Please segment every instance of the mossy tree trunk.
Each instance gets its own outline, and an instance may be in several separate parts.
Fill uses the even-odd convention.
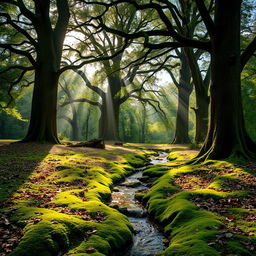
[[[202,159],[222,159],[230,156],[248,158],[255,156],[255,145],[249,137],[245,129],[244,119],[242,106],[240,73],[241,69],[240,46],[240,16],[241,0],[225,1],[216,1],[215,14],[215,29],[211,39],[212,44],[211,55],[211,79],[210,94],[211,98],[210,117],[210,122],[207,137],[201,150],[197,158]]]
[[[60,64],[62,53],[63,42],[64,40],[69,19],[69,10],[67,1],[57,1],[58,19],[54,30],[52,27],[50,15],[50,0],[40,0],[35,2],[35,16],[34,20],[38,43],[37,50],[37,55],[35,71],[35,77],[30,122],[29,129],[24,141],[36,141],[54,143],[59,143],[57,135],[56,115],[57,111],[57,95]]]

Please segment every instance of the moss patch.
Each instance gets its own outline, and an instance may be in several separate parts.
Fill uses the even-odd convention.
[[[36,154],[21,154],[17,164],[17,169],[21,168],[20,163],[30,160],[35,162],[25,176],[22,184],[14,189],[11,197],[2,204],[2,211],[11,213],[5,216],[14,224],[23,228],[23,236],[17,245],[14,244],[10,256],[28,256],[32,255],[45,256],[56,255],[61,252],[70,255],[110,255],[131,242],[133,229],[126,216],[106,204],[110,197],[112,185],[134,171],[134,167],[141,167],[147,159],[139,150],[139,154],[123,153],[117,157],[115,161],[108,159],[120,153],[100,151],[94,154],[70,151],[63,153],[50,153],[43,156]],[[4,162],[8,159],[13,159],[14,155],[8,153],[5,158],[1,157],[0,161]]]
[[[159,222],[164,226],[165,233],[170,237],[169,247],[160,255],[189,255],[193,256],[200,255],[254,255],[256,245],[255,230],[256,216],[253,207],[255,204],[255,197],[253,198],[256,189],[254,181],[256,177],[249,171],[244,168],[225,161],[209,161],[199,165],[185,165],[167,170],[169,165],[158,167],[150,167],[144,171],[144,175],[158,177],[149,191],[145,194],[138,194],[138,198],[147,203],[147,207],[150,214]],[[173,161],[173,166],[184,163],[191,157],[191,154],[182,153],[177,156],[176,152],[169,155],[175,156],[177,161]]]

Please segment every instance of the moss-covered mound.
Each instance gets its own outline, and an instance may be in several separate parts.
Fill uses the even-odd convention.
[[[168,248],[160,255],[169,256],[179,256],[183,255],[190,256],[236,255],[251,256],[255,255],[256,247],[256,211],[255,207],[256,177],[248,169],[223,161],[209,161],[199,165],[185,165],[167,170],[163,165],[149,168],[144,171],[144,175],[158,177],[149,191],[145,194],[139,193],[136,197],[146,202],[149,213],[160,223],[164,226],[164,231],[170,239]],[[191,153],[187,156],[177,157],[177,164],[181,164],[182,160],[190,159]]]
[[[64,153],[49,153],[43,157],[38,154],[28,153],[14,156],[18,159],[16,166],[17,171],[22,168],[21,162],[29,159],[40,160],[27,175],[20,186],[12,193],[8,200],[3,200],[1,212],[8,217],[12,224],[23,230],[19,241],[11,242],[9,247],[5,246],[5,253],[9,252],[9,256],[31,256],[72,255],[111,255],[131,242],[133,229],[126,216],[106,204],[110,197],[112,184],[134,171],[134,167],[142,166],[146,160],[144,154],[124,154],[118,155],[118,152],[113,152],[100,151],[93,154],[69,151]],[[2,156],[0,161],[4,162],[8,159],[13,159],[14,155],[7,154]],[[3,243],[8,243],[12,238],[7,236],[7,240]],[[8,186],[12,184],[9,180]],[[9,171],[11,172],[11,165]]]

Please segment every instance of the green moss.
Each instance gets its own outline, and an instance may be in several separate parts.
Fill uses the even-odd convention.
[[[151,177],[159,177],[166,173],[170,168],[163,166],[149,166],[143,171],[143,175]]]
[[[205,199],[210,198],[218,199],[238,196],[243,197],[248,193],[244,191],[238,191],[228,192],[222,191],[223,186],[238,179],[232,175],[241,171],[229,163],[214,161],[208,161],[207,165],[215,170],[225,167],[234,170],[227,175],[215,176],[212,183],[208,186],[209,188],[190,191],[182,191],[173,185],[174,180],[177,176],[197,173],[201,171],[205,172],[210,171],[198,165],[188,165],[171,169],[172,170],[165,170],[165,174],[158,178],[148,192],[142,199],[147,202],[147,207],[149,212],[156,220],[164,225],[164,229],[166,234],[171,237],[169,247],[160,255],[178,255],[189,255],[193,256],[202,255],[221,255],[220,252],[224,250],[216,245],[216,240],[218,236],[222,234],[219,228],[223,227],[223,218],[211,212],[199,210],[196,206],[190,199],[194,197]],[[230,255],[252,255],[236,236],[232,239],[226,239],[227,251]],[[242,230],[249,232],[255,232],[255,225],[250,225],[248,221],[243,227],[243,221],[237,221],[236,224]],[[144,174],[149,175],[154,172],[154,167],[150,167],[149,169],[144,171]],[[143,193],[138,196],[142,197]]]
[[[167,158],[168,160],[173,161],[175,160],[175,162],[182,162],[190,160],[194,157],[195,157],[196,153],[197,152],[188,152],[184,153],[183,151],[175,151],[173,152],[174,151],[170,152]]]
[[[123,156],[126,161],[132,166],[136,168],[141,167],[145,165],[146,157],[144,154],[126,154]]]
[[[200,256],[198,255],[205,256],[220,256],[220,254],[215,250],[209,246],[204,241],[195,239],[191,239],[191,240],[187,242],[177,243],[172,243],[172,245],[170,246],[162,253],[159,255],[168,256],[179,256],[183,255],[190,256]]]
[[[45,161],[55,160],[58,161],[57,167],[55,172],[50,172],[46,178],[35,183],[27,182],[25,190],[32,194],[44,193],[45,189],[53,189],[55,192],[55,186],[61,187],[53,200],[49,202],[50,209],[31,207],[32,203],[30,198],[22,200],[16,200],[19,209],[11,219],[21,226],[25,226],[24,231],[24,235],[15,250],[10,254],[11,256],[32,255],[44,256],[57,255],[60,251],[78,255],[110,255],[124,246],[132,240],[132,227],[128,220],[128,218],[116,210],[104,204],[105,200],[109,199],[111,192],[110,187],[118,180],[133,172],[134,168],[129,165],[130,161],[135,166],[140,166],[146,160],[143,155],[126,154],[124,158],[119,161],[111,162],[101,157],[94,157],[93,159],[107,168],[92,166],[83,163],[87,162],[92,161],[92,157],[88,158],[86,154],[76,153],[65,155],[48,155]],[[33,173],[32,177],[40,177],[41,173]],[[87,249],[91,253],[86,253]],[[35,200],[34,204],[39,203]]]

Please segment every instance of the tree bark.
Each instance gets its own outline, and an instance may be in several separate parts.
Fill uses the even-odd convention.
[[[209,104],[210,102],[208,94],[210,80],[209,77],[209,69],[208,71],[205,78],[203,80],[202,76],[201,71],[198,64],[196,55],[193,50],[194,49],[189,48],[185,48],[185,51],[189,66],[191,71],[191,75],[193,79],[193,83],[195,88],[196,103],[196,107],[191,109],[195,110],[196,122],[196,127],[195,142],[198,143],[202,143],[205,139],[207,134],[209,117],[208,118],[209,112]]]
[[[57,101],[58,75],[52,69],[52,68],[44,64],[35,71],[35,79],[33,95],[30,122],[28,132],[26,136],[23,141],[34,141],[55,143],[59,143],[57,135],[56,115]]]
[[[146,108],[145,103],[141,103],[143,108],[142,115],[142,121],[141,134],[141,138],[140,142],[143,143],[145,143],[146,135]]]
[[[241,83],[240,76],[241,61],[240,60],[240,18],[241,0],[226,0],[228,1],[217,0],[215,10],[215,30],[212,39],[211,72],[211,76],[212,82],[210,88],[211,103],[210,112],[210,123],[207,137],[202,148],[197,156],[200,160],[211,159],[221,159],[229,157],[236,157],[249,158],[255,156],[255,145],[250,139],[245,129],[243,113],[240,83]]]
[[[190,92],[185,89],[186,88],[179,87],[178,90],[178,107],[176,120],[176,124],[175,135],[172,143],[175,144],[188,144],[191,142],[188,133],[189,130],[188,121],[189,102]]]
[[[57,113],[57,95],[60,64],[63,44],[69,19],[69,9],[67,0],[57,0],[56,4],[58,12],[58,19],[54,30],[52,27],[50,16],[50,0],[39,0],[35,2],[35,19],[34,24],[36,31],[38,44],[37,49],[37,55],[35,73],[35,78],[31,113],[29,129],[27,134],[23,141],[36,141],[52,143],[59,143],[57,135],[56,115]]]
[[[189,130],[189,98],[193,88],[190,79],[191,81],[191,74],[186,56],[185,57],[184,49],[181,49],[181,51],[179,55],[181,64],[180,73],[180,79],[179,83],[177,87],[178,91],[178,105],[176,121],[176,127],[175,134],[174,138],[172,142],[174,144],[188,144],[191,142],[188,134]]]
[[[119,116],[120,106],[111,96],[108,88],[108,92],[106,94],[105,98],[102,102],[101,110],[101,114],[99,122],[99,137],[109,141],[118,141],[120,140],[119,135]]]
[[[119,101],[120,97],[119,96],[121,88],[121,79],[117,73],[115,76],[108,75],[108,86],[106,94],[102,97],[101,115],[99,125],[100,137],[104,139],[104,140],[115,141],[120,141],[119,130],[119,121],[120,105]]]
[[[196,99],[197,103],[197,107],[192,109],[195,111],[196,123],[196,128],[195,141],[198,145],[198,143],[202,143],[205,139],[207,134],[208,126],[208,121],[209,97],[204,95],[205,96],[197,96]]]

